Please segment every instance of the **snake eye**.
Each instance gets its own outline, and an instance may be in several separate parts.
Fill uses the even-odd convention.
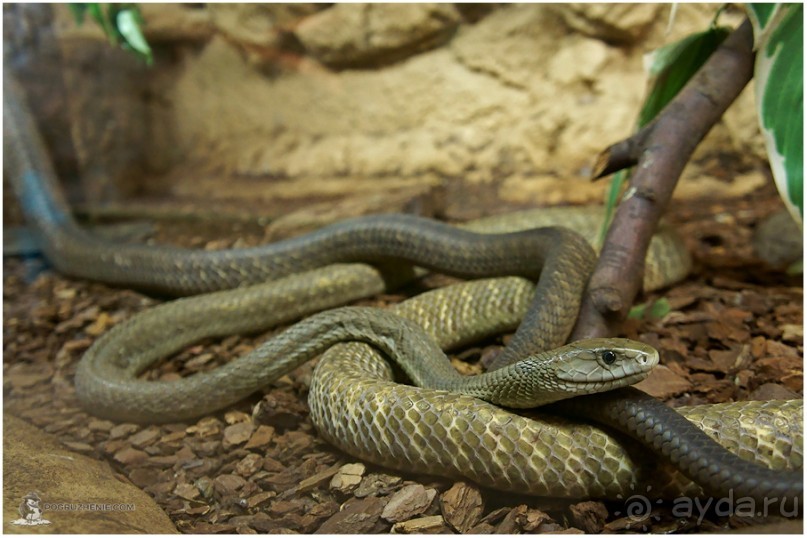
[[[610,365],[616,362],[617,358],[616,354],[612,351],[611,350],[607,350],[602,352],[601,358],[605,364]]]

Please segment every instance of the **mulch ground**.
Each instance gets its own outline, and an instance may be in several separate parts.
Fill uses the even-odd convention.
[[[4,261],[4,413],[14,414],[59,437],[69,449],[107,461],[121,475],[150,494],[184,533],[281,533],[472,532],[476,533],[563,532],[706,531],[743,528],[759,520],[710,513],[705,517],[678,517],[664,504],[639,524],[618,514],[625,509],[623,502],[577,502],[506,495],[452,480],[395,473],[356,460],[321,441],[309,420],[306,396],[313,365],[307,364],[229,410],[189,423],[149,426],[116,423],[96,418],[79,408],[72,383],[76,365],[87,348],[110,327],[163,300],[131,291],[65,278],[50,271],[40,272],[41,261],[10,259]],[[758,221],[780,207],[776,195],[768,190],[739,199],[675,204],[668,219],[680,231],[695,259],[694,273],[681,284],[642,300],[667,299],[673,311],[658,320],[649,316],[626,323],[625,334],[658,346],[666,372],[650,389],[676,406],[734,400],[800,398],[802,393],[803,319],[803,280],[765,267],[753,255],[750,238]],[[254,337],[235,336],[194,345],[150,370],[148,378],[169,379],[212,368],[253,348],[265,335]],[[157,239],[190,247],[225,248],[258,243],[261,234],[242,235],[238,240],[205,237],[196,226],[160,225]],[[477,359],[501,342],[495,341],[461,354],[462,359]],[[386,304],[406,298],[407,290],[364,302],[368,304]],[[432,276],[416,287],[427,288],[445,280]]]

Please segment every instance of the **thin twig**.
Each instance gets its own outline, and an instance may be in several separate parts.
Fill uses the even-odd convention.
[[[655,122],[652,122],[628,138],[612,145],[607,148],[600,153],[593,168],[591,176],[592,181],[630,167],[636,165],[641,157],[641,153],[646,144],[646,140],[652,132]]]

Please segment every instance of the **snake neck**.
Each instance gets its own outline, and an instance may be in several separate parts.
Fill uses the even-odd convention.
[[[538,353],[529,358],[496,370],[473,376],[460,376],[452,378],[445,378],[426,386],[430,388],[441,389],[463,393],[505,407],[536,407],[569,397],[569,393],[563,394],[561,384],[557,383],[554,374],[554,365],[560,357],[549,353]]]

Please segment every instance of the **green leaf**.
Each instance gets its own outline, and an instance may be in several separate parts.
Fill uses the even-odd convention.
[[[679,92],[708,59],[730,33],[730,29],[723,27],[712,27],[705,31],[691,35],[681,40],[658,49],[645,57],[645,66],[650,78],[650,88],[639,116],[637,127],[641,128],[654,119],[659,113]]]
[[[624,183],[629,177],[629,172],[626,170],[619,170],[613,177],[606,195],[604,219],[597,239],[598,243],[597,246],[600,247],[604,244],[606,235],[612,219],[615,208],[618,203],[618,199]]]
[[[803,100],[803,4],[797,4],[749,4],[749,16],[754,26],[757,52],[754,77],[759,117],[774,178],[781,195],[797,222],[801,223],[803,216],[803,125],[804,121]]]
[[[628,318],[635,319],[641,319],[646,316],[649,319],[660,319],[666,316],[671,310],[670,302],[664,298],[660,298],[649,305],[649,311],[647,304],[636,305],[631,308],[628,314]]]
[[[69,9],[72,14],[77,25],[82,25],[84,21],[88,6],[85,4],[76,3],[67,4]]]
[[[116,25],[126,45],[144,57],[149,66],[153,61],[153,57],[151,49],[141,31],[142,18],[136,9],[124,9],[117,13],[116,20]]]
[[[153,63],[153,56],[152,51],[142,32],[141,27],[143,23],[142,17],[136,5],[129,3],[116,4],[82,3],[68,4],[77,24],[83,23],[86,13],[90,15],[102,29],[104,33],[112,44],[119,44],[123,47],[133,51],[142,57],[149,65]]]
[[[764,29],[770,21],[774,13],[780,9],[780,5],[773,3],[761,4],[763,3],[757,3],[755,4],[748,4],[748,13],[755,30],[755,35],[759,35],[758,30]]]
[[[794,276],[804,274],[804,260],[800,260],[792,263],[785,272],[790,276]]]
[[[90,15],[102,29],[112,44],[118,44],[117,34],[109,18],[108,12],[104,13],[102,5],[98,3],[87,4],[87,10]]]
[[[803,274],[803,260],[798,260],[789,266],[786,270],[786,274],[793,276]]]

